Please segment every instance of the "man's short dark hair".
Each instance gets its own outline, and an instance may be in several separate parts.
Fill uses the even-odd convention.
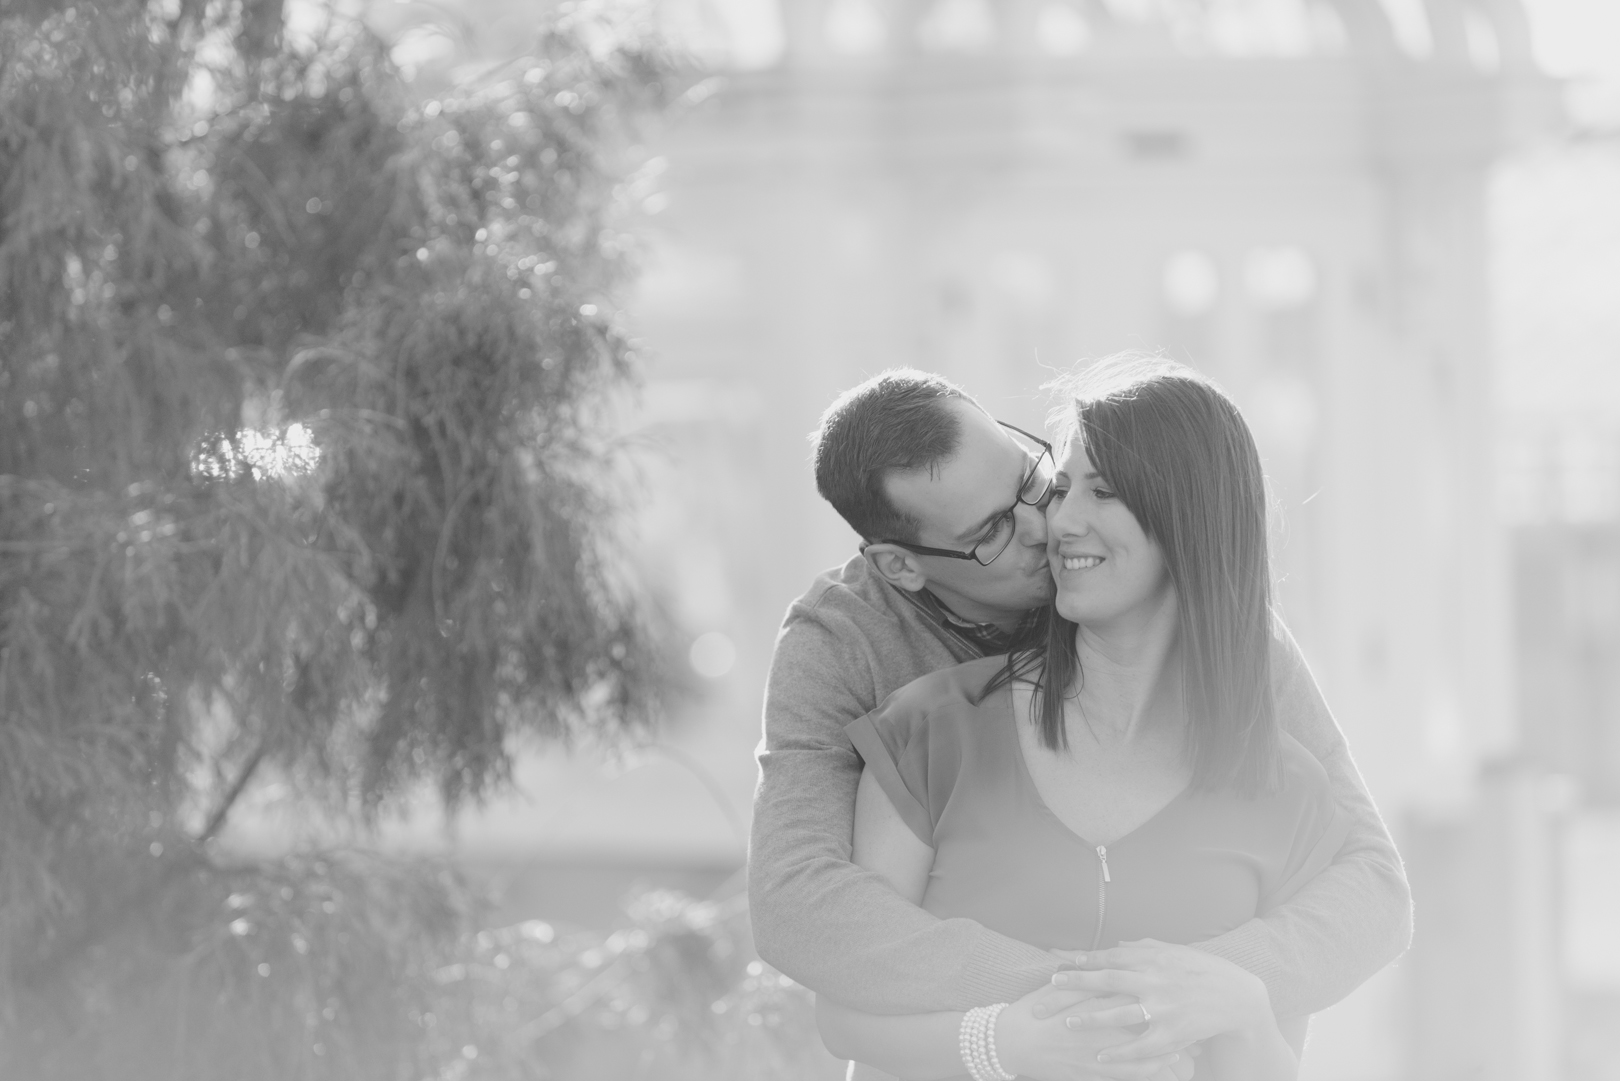
[[[843,393],[824,413],[813,439],[815,476],[818,491],[865,541],[916,541],[920,522],[894,508],[884,486],[890,471],[928,470],[932,473],[956,452],[960,439],[960,422],[947,405],[953,398],[977,404],[956,385],[936,374],[910,369],[894,369],[882,373]]]

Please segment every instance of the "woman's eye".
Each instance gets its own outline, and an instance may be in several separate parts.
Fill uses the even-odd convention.
[[[1098,487],[1093,489],[1094,496],[1099,499],[1110,499],[1115,498],[1114,493],[1110,490],[1102,487]]]
[[[1050,495],[1050,501],[1054,503],[1059,502],[1065,497],[1068,491],[1067,487],[1054,485]]]

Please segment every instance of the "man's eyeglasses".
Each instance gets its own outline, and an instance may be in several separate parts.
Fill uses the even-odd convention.
[[[982,566],[988,566],[1009,546],[1016,531],[1015,512],[1019,504],[1043,508],[1050,499],[1056,471],[1052,445],[1045,440],[1006,422],[997,421],[1001,426],[1029,440],[1040,449],[1027,448],[1031,461],[1029,469],[1020,483],[1016,501],[991,522],[985,534],[970,551],[935,548],[894,540],[879,542],[896,545],[914,553],[975,561]]]

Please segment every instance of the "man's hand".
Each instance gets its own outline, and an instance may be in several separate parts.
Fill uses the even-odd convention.
[[[1121,996],[1099,997],[1092,993],[1042,987],[1004,1008],[997,1020],[996,1041],[998,1057],[1009,1072],[1038,1081],[1187,1081],[1192,1072],[1189,1056],[1172,1053],[1113,1062],[1099,1061],[1098,1054],[1131,1038],[1129,1031],[1101,1026],[1082,1028],[1066,1025],[1064,1016],[1050,1015],[1044,1020],[1033,1017],[1030,1006],[1037,1001],[1053,1006],[1086,1009],[1111,1009],[1127,1004],[1130,1000]]]
[[[1107,1001],[1106,1005],[1122,1005],[1136,1000],[1127,996],[1107,996],[1099,992],[1061,985],[1055,980],[1025,996],[1023,1000],[1029,1007],[1034,1017],[1038,1019],[1050,1018],[1067,1012],[1083,1003]],[[1073,964],[1072,955],[1053,950],[1068,964]]]
[[[1138,1002],[1133,996],[1109,996],[1089,990],[1059,986],[1055,981],[1025,996],[1023,1001],[1029,1008],[1033,1018],[1040,1020],[1080,1012],[1092,1012],[1128,1006]],[[1193,1043],[1173,1062],[1147,1077],[1147,1081],[1191,1081],[1195,1071],[1195,1059],[1203,1050],[1201,1043]],[[1109,1081],[1122,1075],[1099,1072],[1090,1075],[1101,1081]],[[1052,951],[1063,957],[1065,963],[1073,963],[1074,954],[1063,951]],[[1109,1068],[1104,1064],[1092,1068],[1104,1072]],[[1085,1005],[1086,1011],[1076,1010]]]
[[[1081,994],[1126,996],[1124,1003],[1103,999],[1082,999],[1066,1013],[1065,1022],[1071,1028],[1117,1028],[1147,1024],[1136,1038],[1099,1052],[1099,1063],[1151,1060],[1183,1050],[1200,1041],[1270,1019],[1270,1007],[1262,982],[1238,966],[1194,948],[1146,939],[1104,951],[1067,953],[1054,951],[1078,968],[1061,971],[1051,979],[1055,987]],[[1045,995],[1042,1006],[1050,1007],[1062,1000]]]

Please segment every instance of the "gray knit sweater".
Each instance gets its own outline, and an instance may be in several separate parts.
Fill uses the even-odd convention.
[[[919,1013],[1014,1000],[1048,979],[1057,968],[1054,956],[962,918],[940,919],[901,899],[882,879],[849,863],[855,796],[862,763],[841,729],[892,693],[921,675],[975,657],[971,647],[882,580],[860,556],[820,576],[809,591],[791,605],[778,638],[766,692],[749,864],[749,894],[756,947],[761,957],[810,989],[869,1013]],[[1407,948],[1411,932],[1410,895],[1399,856],[1295,643],[1284,630],[1273,644],[1273,676],[1279,722],[1321,761],[1354,825],[1335,862],[1287,904],[1201,946],[1246,968],[1265,981],[1279,1016],[1314,1013],[1339,1000]]]

